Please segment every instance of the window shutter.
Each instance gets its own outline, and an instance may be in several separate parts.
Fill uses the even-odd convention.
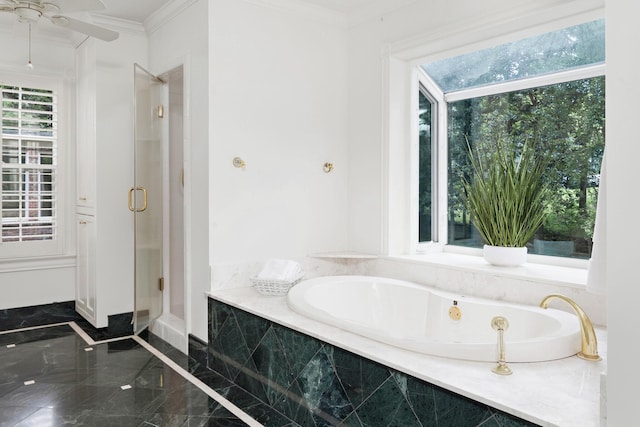
[[[56,233],[57,111],[56,94],[50,90],[0,85],[2,93],[2,106],[0,110],[2,118],[2,181],[1,196],[2,242],[17,242],[55,239]]]

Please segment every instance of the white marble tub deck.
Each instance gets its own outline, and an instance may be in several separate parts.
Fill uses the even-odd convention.
[[[214,290],[208,296],[334,345],[477,401],[543,426],[574,427],[590,427],[600,426],[600,391],[601,373],[606,372],[606,329],[596,328],[600,356],[603,360],[596,362],[583,360],[575,356],[554,361],[530,363],[510,363],[513,374],[509,376],[496,375],[491,370],[496,363],[458,360],[426,355],[390,346],[316,321],[293,312],[287,305],[285,296],[263,296],[251,287]]]

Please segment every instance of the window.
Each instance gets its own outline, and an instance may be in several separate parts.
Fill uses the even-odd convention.
[[[429,241],[433,240],[435,236],[433,232],[432,197],[434,184],[433,180],[432,155],[433,150],[432,147],[434,141],[433,134],[433,116],[435,112],[433,107],[434,103],[425,89],[421,87],[419,91],[419,192],[420,196],[419,201],[419,216],[418,220],[419,228],[419,241]]]
[[[467,140],[472,147],[475,141],[498,138],[514,144],[532,141],[551,158],[545,175],[550,191],[545,222],[529,245],[529,253],[576,258],[589,258],[591,251],[601,161],[604,149],[605,86],[604,67],[604,20],[599,20],[422,66],[420,71],[427,74],[425,79],[435,83],[442,92],[440,99],[421,85],[419,89],[420,181],[419,191],[420,243],[435,239],[423,231],[424,206],[432,206],[434,200],[430,188],[422,184],[424,175],[436,176],[429,162],[421,157],[431,149],[434,143],[424,136],[428,96],[446,107],[434,110],[446,116],[446,141],[437,141],[436,145],[447,149],[447,164],[436,165],[441,170],[446,170],[447,206],[437,208],[446,210],[447,224],[442,226],[442,236],[448,245],[482,247],[483,241],[473,226],[462,200],[462,176],[471,172],[467,152]]]
[[[2,157],[1,224],[2,228],[1,243],[6,246],[23,242],[54,241],[57,236],[57,146],[58,130],[57,95],[53,90],[7,85],[0,85],[2,93],[2,105],[0,109],[2,120]]]

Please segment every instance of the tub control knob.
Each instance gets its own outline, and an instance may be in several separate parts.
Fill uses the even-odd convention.
[[[462,313],[460,309],[457,305],[458,304],[454,304],[454,305],[450,307],[448,314],[451,319],[456,321],[461,319],[462,315]]]
[[[492,319],[491,324],[492,328],[497,331],[501,331],[499,330],[505,331],[509,328],[509,324],[506,318],[501,316],[497,316]]]

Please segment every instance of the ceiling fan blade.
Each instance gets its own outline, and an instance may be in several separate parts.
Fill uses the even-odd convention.
[[[47,3],[55,5],[59,8],[59,11],[63,13],[80,12],[85,12],[96,11],[105,9],[105,6],[101,0],[42,0],[40,4],[46,5]]]
[[[55,15],[48,18],[56,25],[61,26],[77,32],[83,33],[92,37],[106,41],[113,41],[119,37],[119,33],[93,24],[64,16],[59,15]]]
[[[16,5],[17,7],[17,2],[13,0],[0,0],[0,11],[10,12],[14,12]]]

